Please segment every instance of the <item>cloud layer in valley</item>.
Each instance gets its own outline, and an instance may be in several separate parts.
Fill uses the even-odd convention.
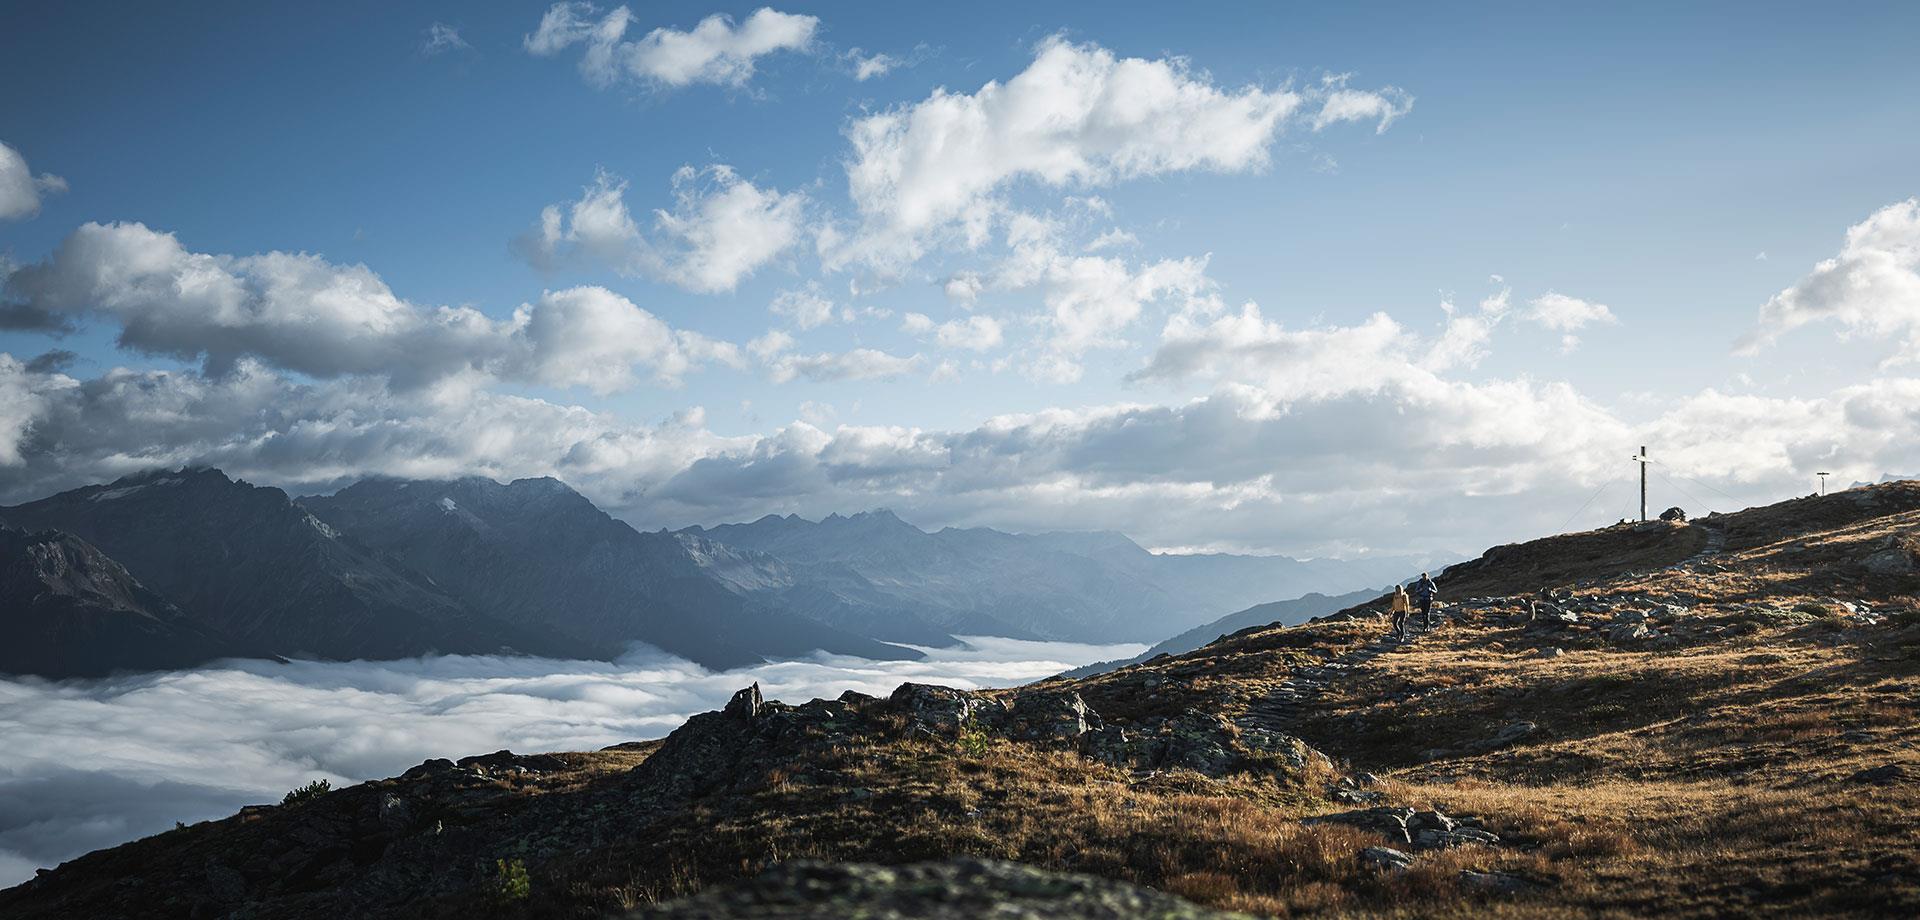
[[[903,681],[919,681],[966,688],[1015,685],[1086,663],[1138,654],[1141,645],[1092,646],[980,638],[913,663],[829,657],[716,673],[643,649],[616,663],[485,657],[444,657],[388,662],[227,662],[202,669],[58,683],[0,680],[0,737],[33,740],[0,748],[0,887],[30,878],[35,870],[88,851],[172,828],[175,822],[225,817],[247,804],[276,802],[287,789],[321,778],[337,786],[397,774],[429,757],[458,757],[506,748],[521,752],[591,750],[618,742],[662,737],[694,713],[719,708],[733,691],[757,680],[768,698],[797,703],[853,690],[883,696]]]

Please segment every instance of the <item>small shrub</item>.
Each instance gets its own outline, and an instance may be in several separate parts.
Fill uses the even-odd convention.
[[[517,858],[512,860],[496,859],[495,891],[500,900],[509,902],[526,900],[530,895],[530,879],[523,861]]]
[[[977,758],[985,756],[992,748],[992,739],[985,731],[974,727],[967,727],[962,729],[957,739],[957,743],[961,751],[971,757]]]
[[[284,806],[300,804],[313,800],[331,791],[331,783],[324,779],[319,779],[289,791],[284,797],[281,804]]]

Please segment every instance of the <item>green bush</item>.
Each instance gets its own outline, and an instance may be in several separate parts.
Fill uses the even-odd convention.
[[[298,804],[313,800],[331,791],[330,782],[324,779],[319,779],[289,791],[284,797],[281,804],[285,806]]]
[[[969,726],[962,729],[957,739],[958,745],[962,752],[971,757],[976,758],[982,757],[992,749],[992,739],[984,730]]]
[[[522,860],[517,858],[512,860],[496,859],[495,892],[502,901],[519,901],[527,899],[530,895],[530,879]]]

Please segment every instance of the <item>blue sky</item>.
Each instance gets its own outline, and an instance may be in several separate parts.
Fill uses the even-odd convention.
[[[62,330],[0,329],[19,409],[0,416],[0,490],[12,499],[153,464],[211,462],[292,488],[324,488],[366,473],[558,475],[643,527],[890,505],[923,524],[1120,528],[1151,544],[1325,553],[1430,545],[1462,549],[1557,527],[1646,438],[1699,499],[1732,505],[1793,495],[1816,465],[1860,478],[1919,471],[1910,365],[1916,327],[1909,201],[1920,192],[1920,66],[1910,51],[1920,12],[1910,5],[1725,5],[1227,6],[775,4],[768,49],[677,82],[642,53],[650,30],[690,31],[711,15],[726,40],[748,40],[756,6],[636,4],[606,80],[582,70],[590,41],[532,51],[550,4],[347,4],[315,10],[241,4],[107,9],[52,5],[8,11],[0,43],[0,135],[37,191],[32,215],[0,222],[0,247],[16,270],[4,299],[60,317]],[[437,349],[504,348],[502,336],[321,342],[184,314],[206,303],[155,303],[152,285],[74,293],[49,280],[99,268],[55,262],[55,247],[88,223],[139,222],[195,255],[311,254],[332,272],[363,266],[412,312],[464,306],[500,324],[525,303],[558,320],[532,356],[446,357],[430,372],[384,365]],[[821,228],[898,244],[901,200],[944,193],[945,171],[865,197],[849,186],[859,126],[1031,76],[1049,48],[1072,65],[1139,64],[1196,96],[1137,123],[1146,167],[1102,155],[1102,134],[1014,139],[986,118],[985,184],[964,193],[981,229],[945,220],[909,256],[836,253]],[[564,217],[602,171],[621,182],[632,235],[557,238],[543,267],[524,245],[550,205]],[[786,240],[749,259],[737,224],[700,223],[700,205],[743,190],[784,206],[757,213]],[[686,166],[684,221],[738,269],[692,275],[698,255],[652,216],[676,208],[674,173]],[[812,294],[853,317],[812,326],[768,309],[785,292]],[[624,300],[589,325],[542,295],[590,287]],[[116,367],[171,393],[165,414],[98,383]],[[1248,98],[1295,106],[1271,127],[1239,125],[1230,109]],[[1846,258],[1846,232],[1891,208],[1881,242]],[[1385,108],[1319,123],[1342,86]],[[236,353],[251,383],[203,362],[196,335]],[[1050,178],[1017,164],[1087,155],[1093,167]],[[1035,85],[1030,103],[1067,118],[1083,102]],[[651,336],[612,357],[564,350],[622,335]],[[1483,336],[1449,321],[1500,295]],[[1630,504],[1619,489],[1574,523],[1617,518]],[[1088,277],[1099,269],[1150,293],[1126,300]],[[1854,283],[1799,286],[1835,257]],[[584,27],[607,23],[606,4],[561,10]],[[976,300],[949,296],[951,278],[984,278]],[[339,306],[275,301],[281,320]],[[1762,327],[1779,335],[1750,355],[1735,343]],[[26,364],[52,348],[76,353],[64,366]],[[855,68],[880,53],[894,66],[865,80]],[[1156,288],[1145,280],[1157,264],[1182,279]]]

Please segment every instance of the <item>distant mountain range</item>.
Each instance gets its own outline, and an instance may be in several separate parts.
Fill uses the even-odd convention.
[[[865,602],[910,611],[916,622],[953,633],[1092,642],[1152,642],[1254,604],[1319,591],[1344,591],[1406,579],[1438,560],[1428,556],[1304,562],[1281,556],[1152,553],[1123,535],[1110,532],[1059,532],[1023,535],[982,528],[947,528],[930,534],[883,510],[810,522],[796,516],[768,516],[752,523],[682,530],[678,533],[783,559],[791,576],[805,583],[858,594]]]
[[[642,642],[716,669],[823,652],[880,659],[921,657],[910,645],[939,646],[969,634],[1095,642],[1152,641],[1262,600],[1387,583],[1416,572],[1426,559],[1303,562],[1283,557],[1155,554],[1114,533],[1011,534],[982,528],[923,531],[882,510],[809,522],[793,515],[709,528],[641,533],[554,479],[365,480],[331,495],[295,498],[205,468],[138,475],[0,510],[0,613],[17,642],[0,655],[0,671],[62,677],[188,665],[229,655],[386,659],[436,653],[501,653],[609,659]]]

